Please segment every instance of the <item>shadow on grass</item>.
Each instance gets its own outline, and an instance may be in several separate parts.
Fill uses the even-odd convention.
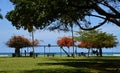
[[[103,63],[95,63],[81,62],[65,62],[63,63],[40,63],[37,65],[43,66],[41,65],[45,66],[49,65],[47,66],[56,65],[61,65],[75,67],[75,68],[70,69],[72,68],[68,69],[70,68],[64,68],[66,69],[60,68],[60,69],[58,68],[56,69],[57,68],[53,69],[54,68],[49,69],[45,68],[47,69],[38,69],[28,70],[16,72],[12,71],[10,72],[4,71],[0,71],[0,73],[120,73],[120,69],[119,71],[120,65],[105,63],[101,64]],[[110,70],[106,69],[108,68],[112,68]],[[92,70],[96,70],[97,71],[92,71]]]
[[[107,73],[105,72],[110,73],[120,73],[120,62],[119,64],[120,60],[108,60],[94,59],[79,59],[81,60],[78,59],[77,61],[73,61],[73,59],[69,59],[67,60],[65,59],[60,62],[52,63],[38,63],[39,66],[45,66],[43,65],[47,66],[48,64],[48,66],[53,65],[61,65],[70,67],[74,67],[76,69],[72,70],[70,68],[70,71],[72,71],[76,73],[85,72],[91,72],[89,70],[96,70],[101,72],[102,73],[104,72]],[[89,71],[83,71],[80,69],[84,69],[83,68],[89,69],[87,70]],[[69,69],[67,72],[69,73]],[[66,73],[65,70],[64,73]]]
[[[26,73],[86,73],[86,72],[76,69],[71,69],[73,70],[67,69],[52,69],[48,70],[38,70],[26,71]],[[87,73],[89,73],[88,71]]]
[[[58,59],[60,60],[53,58],[51,58],[50,62],[51,60],[51,62],[39,63],[36,65],[41,66],[54,66],[54,68],[57,64],[57,66],[61,65],[66,67],[63,69],[64,68],[57,69],[59,68],[55,69],[57,68],[53,69],[55,68],[47,69],[40,69],[36,70],[24,71],[26,73],[120,73],[120,59]],[[56,62],[52,62],[53,61],[57,61]],[[91,71],[94,70],[96,71]],[[69,68],[66,68],[67,67]],[[71,67],[73,68],[70,68]]]
[[[8,71],[10,72],[6,71],[0,71],[0,73],[89,73],[91,72],[87,70],[87,71],[82,70],[78,69],[38,69],[34,70],[28,70],[15,72],[11,71],[12,72]]]

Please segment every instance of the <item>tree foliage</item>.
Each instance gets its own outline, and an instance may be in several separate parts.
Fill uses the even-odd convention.
[[[87,49],[92,48],[92,46],[93,44],[86,41],[87,42],[83,41],[85,42],[82,41],[79,45],[78,43],[78,47],[83,48],[89,48]]]
[[[68,37],[64,37],[60,38],[57,42],[57,45],[61,47],[62,50],[66,53],[68,57],[70,57],[70,47],[69,49],[70,46],[74,46],[75,41],[72,39]],[[67,54],[67,51],[64,50],[63,47],[68,47],[68,52]]]
[[[31,41],[28,39],[22,36],[13,36],[9,41],[8,40],[6,44],[8,47],[15,48],[15,54],[16,56],[20,56],[20,49],[25,47],[29,47],[33,46],[33,42],[35,47],[36,46],[40,43],[39,42],[38,40]]]
[[[114,23],[115,24],[119,26],[120,26],[120,0],[9,0],[14,4],[15,8],[15,9],[7,13],[6,18],[13,23],[12,24],[12,25],[19,29],[20,28],[28,29],[29,31],[33,30],[33,27],[35,27],[38,29],[46,29],[48,28],[52,30],[55,29],[66,30],[70,29],[68,28],[73,26],[73,24],[74,24],[78,26],[82,29],[87,30],[94,29],[108,22]],[[86,17],[90,17],[91,20],[93,17],[94,21],[96,18],[100,20],[101,22],[96,23],[95,27],[94,25],[93,27],[92,22]],[[51,24],[52,23],[54,24]]]
[[[71,46],[73,46],[75,41],[72,39],[68,37],[64,37],[60,38],[57,42],[58,46],[63,47],[65,46],[69,48]]]
[[[104,32],[100,32],[95,38],[97,39],[94,41],[96,45],[93,47],[100,48],[111,48],[116,46],[118,42],[117,43],[117,39],[115,35],[114,37],[113,34],[108,34]]]
[[[118,42],[117,43],[117,39],[115,35],[114,37],[113,34],[109,34],[105,32],[103,32],[99,30],[92,30],[90,31],[78,31],[77,33],[77,37],[75,37],[76,40],[81,42],[82,43],[78,46],[82,46],[83,45],[84,46],[88,44],[91,45],[92,48],[110,48],[116,46]]]
[[[27,47],[31,45],[31,43],[28,39],[23,37],[24,36],[15,36],[11,38],[7,43],[8,46],[14,48],[20,48]]]
[[[108,33],[97,30],[93,30],[89,31],[78,31],[77,33],[77,37],[75,37],[76,41],[79,41],[81,43],[77,46],[79,47],[91,49],[89,48],[95,48],[99,49],[100,55],[101,57],[102,55],[102,48],[111,48],[116,46],[118,42],[117,43],[117,39],[115,35],[114,37],[113,34],[108,34]]]

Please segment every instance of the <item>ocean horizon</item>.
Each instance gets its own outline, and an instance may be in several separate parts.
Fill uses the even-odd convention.
[[[120,56],[120,52],[103,52],[102,55],[105,56]],[[13,54],[13,52],[9,53],[0,53],[0,57],[7,56],[12,56]],[[56,55],[67,55],[63,52],[50,52],[50,53],[54,53]],[[40,55],[48,54],[49,52],[43,53],[45,52],[38,52],[40,53],[36,52],[35,53],[35,54]],[[21,56],[25,56],[25,53],[21,53]],[[94,54],[90,53],[90,56],[94,56]],[[89,54],[86,52],[85,52],[84,51],[85,55]],[[77,54],[80,54],[82,52],[77,52]],[[26,53],[27,55],[28,57],[30,53]],[[69,53],[72,54],[72,52]]]

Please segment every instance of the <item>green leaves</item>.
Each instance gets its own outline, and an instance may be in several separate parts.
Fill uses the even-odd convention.
[[[117,39],[115,35],[114,37],[113,34],[109,34],[105,32],[103,32],[99,30],[92,30],[90,31],[79,31],[77,32],[77,36],[75,37],[76,41],[82,42],[81,43],[81,45],[87,43],[91,44],[91,48],[105,48],[103,47],[107,48],[111,48],[116,46],[118,42],[117,43]]]
[[[38,29],[49,29],[53,30],[55,29],[64,30],[68,30],[72,27],[70,26],[76,25],[82,29],[87,29],[89,30],[97,28],[101,26],[107,22],[108,21],[113,23],[119,26],[120,26],[119,18],[120,16],[120,11],[119,13],[120,7],[119,9],[120,5],[119,6],[120,1],[118,0],[9,0],[15,5],[15,9],[14,10],[7,13],[6,18],[13,23],[11,24],[17,28],[23,28],[29,31],[30,33],[32,29],[33,31],[32,27],[34,27]],[[96,18],[102,22],[99,23],[95,23],[98,25],[92,25],[91,21],[85,17],[91,17],[94,21],[94,17],[96,20]],[[56,24],[53,25],[53,22],[58,22],[57,21],[60,23]],[[89,23],[87,22],[91,23],[91,25],[85,26]],[[116,4],[117,3],[119,4]]]
[[[80,10],[79,11],[78,8],[72,7],[68,5],[68,1],[66,0],[31,0],[33,1],[29,0],[11,0],[11,2],[13,2],[15,6],[15,9],[12,11],[7,13],[6,18],[10,21],[12,22],[13,26],[15,26],[17,28],[21,28],[28,29],[29,32],[31,30],[30,26],[36,27],[38,29],[42,29],[46,28],[51,25],[51,23],[56,21],[56,20],[60,21],[60,23],[65,24],[61,26],[65,26],[65,28],[63,27],[61,28],[66,29],[66,26],[69,26],[70,28],[69,23],[72,23],[77,20],[79,15],[82,15],[81,11],[83,11],[84,14],[84,11],[82,10]],[[78,9],[77,13],[76,11],[76,9],[77,11]],[[59,29],[59,28],[60,27],[56,28]],[[54,27],[53,25],[52,27]]]

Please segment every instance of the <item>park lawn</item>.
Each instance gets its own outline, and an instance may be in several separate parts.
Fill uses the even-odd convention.
[[[34,59],[35,58],[29,57],[0,57],[0,73],[82,73],[80,72],[85,73],[120,73],[120,57],[116,56],[115,58],[115,56],[109,57],[111,56],[107,57],[80,57],[72,58],[74,57],[69,57],[61,56],[63,57],[58,56],[52,57],[48,57],[38,56],[38,57]]]

